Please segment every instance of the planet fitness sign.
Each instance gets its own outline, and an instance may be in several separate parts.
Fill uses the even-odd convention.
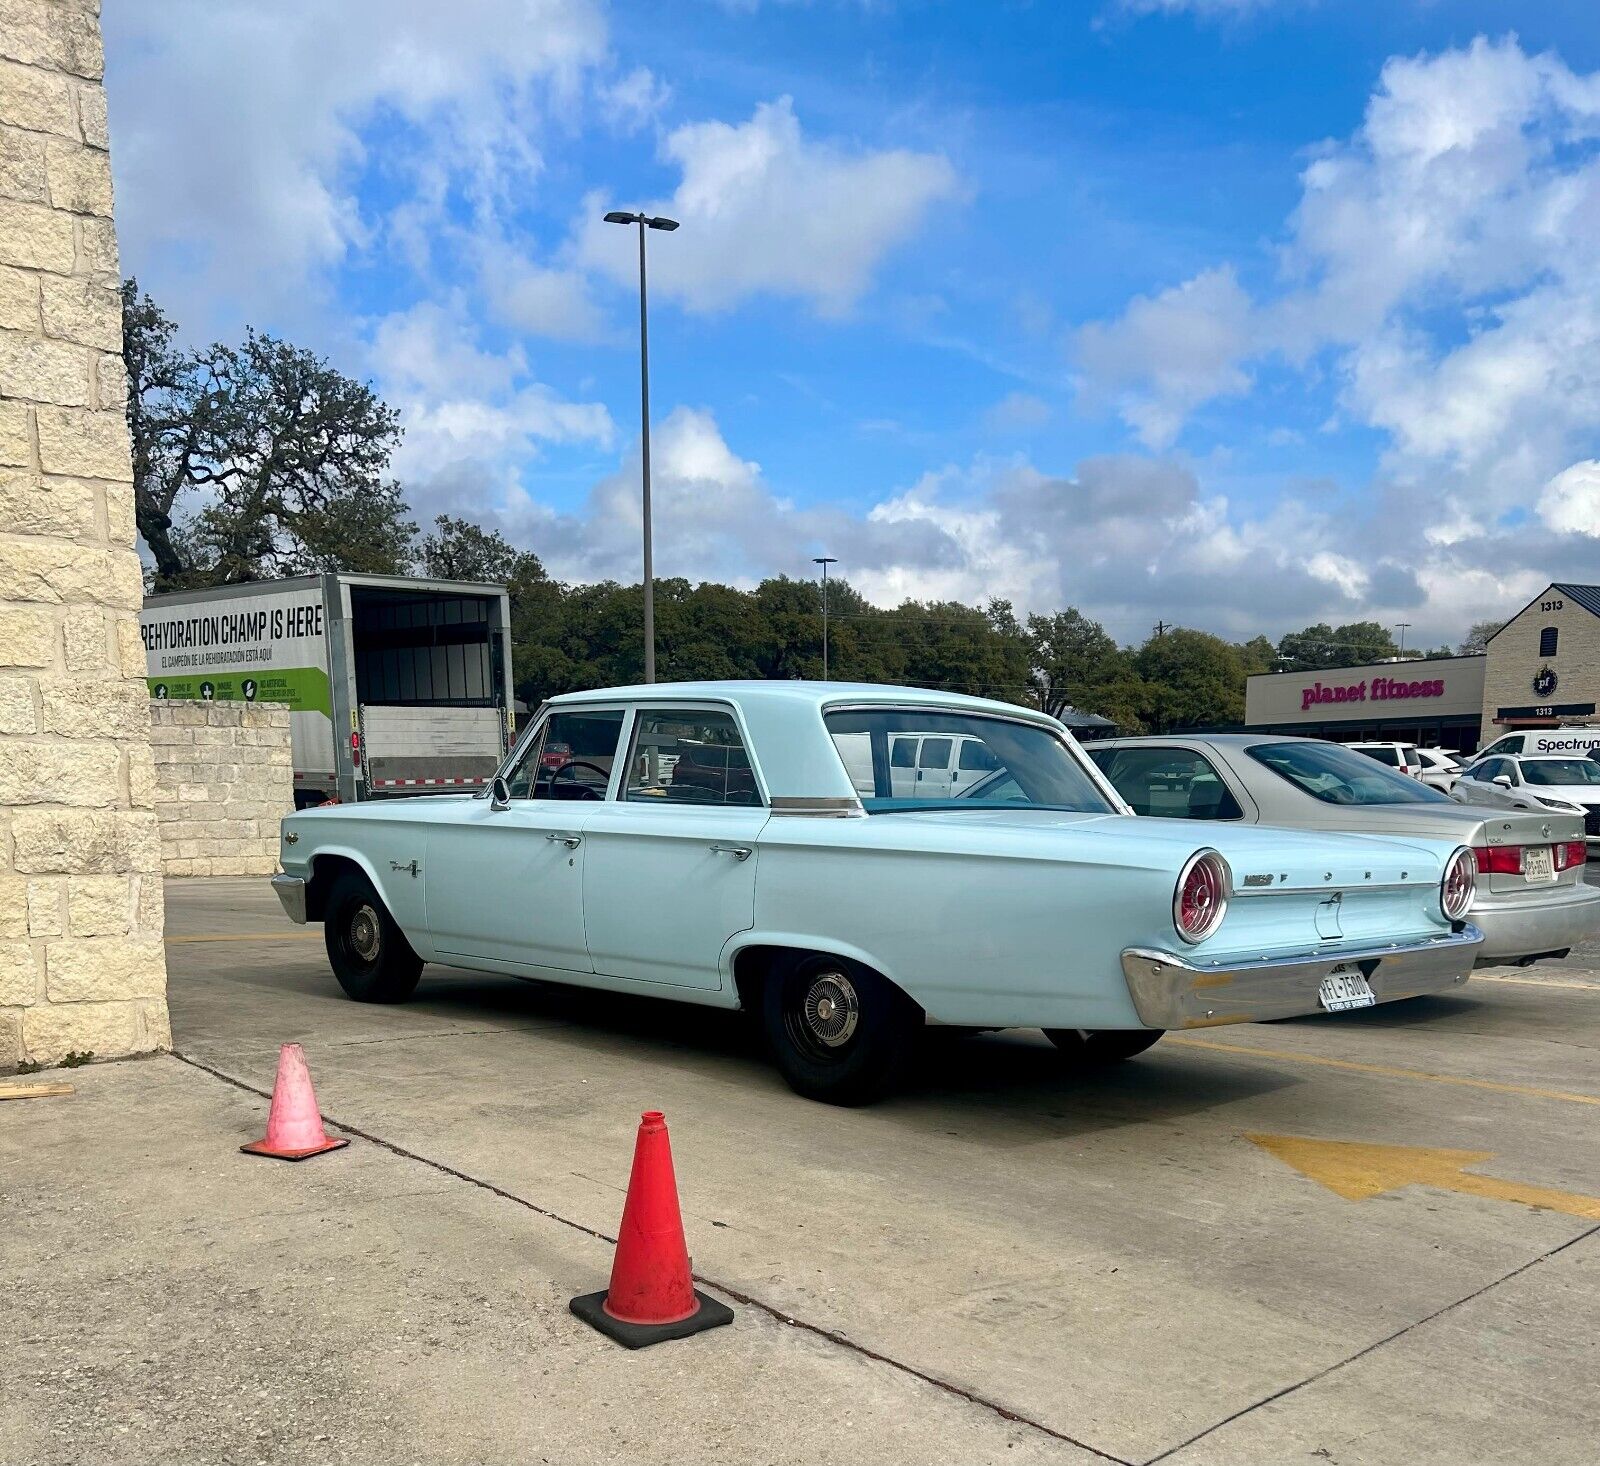
[[[1319,704],[1377,701],[1384,700],[1437,698],[1444,695],[1445,687],[1443,680],[1412,681],[1408,682],[1389,677],[1379,677],[1350,684],[1325,686],[1319,681],[1302,691],[1301,711],[1306,711]]]

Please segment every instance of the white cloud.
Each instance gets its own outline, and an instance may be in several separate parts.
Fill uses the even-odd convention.
[[[1424,523],[1449,519],[1454,537],[1485,532],[1508,504],[1528,503],[1548,478],[1595,445],[1600,404],[1600,257],[1592,246],[1600,223],[1600,74],[1577,75],[1556,56],[1526,54],[1514,38],[1494,43],[1481,37],[1461,49],[1388,61],[1359,128],[1347,142],[1322,144],[1301,175],[1302,193],[1280,252],[1281,287],[1253,302],[1222,266],[1153,297],[1136,299],[1119,319],[1089,326],[1077,337],[1087,402],[1110,402],[1150,445],[1169,443],[1200,404],[1245,389],[1254,364],[1271,355],[1310,370],[1332,360],[1343,419],[1379,429],[1388,443],[1383,473],[1408,496],[1409,517]]]
[[[505,324],[528,333],[559,340],[596,341],[606,333],[601,311],[591,296],[589,279],[577,269],[543,266],[504,251],[491,251],[481,277],[496,318]]]
[[[614,126],[624,132],[635,132],[654,121],[670,100],[673,90],[647,67],[639,65],[626,74],[598,87],[598,96],[604,110]]]
[[[500,354],[482,350],[460,311],[426,303],[382,319],[374,333],[371,351],[373,371],[386,398],[399,409],[406,434],[394,463],[414,507],[425,514],[459,506],[458,486],[477,479],[480,504],[519,483],[522,466],[537,457],[543,444],[579,444],[608,449],[614,440],[614,424],[603,404],[570,401],[533,378],[519,347]]]
[[[1537,509],[1540,519],[1556,533],[1581,535],[1590,538],[1600,538],[1600,461],[1590,459],[1572,465],[1550,479],[1539,497]]]
[[[912,235],[934,205],[957,196],[956,172],[943,156],[900,149],[853,149],[805,137],[789,97],[760,105],[744,124],[708,121],[681,126],[664,139],[663,156],[680,169],[682,179],[670,198],[644,203],[645,210],[677,218],[684,228],[671,237],[659,236],[650,257],[651,288],[704,312],[725,309],[752,295],[765,293],[807,300],[825,315],[840,316],[862,295],[883,258]],[[627,286],[636,280],[637,256],[631,236],[599,218],[608,207],[634,207],[632,201],[595,195],[586,200],[574,242],[579,259]]]
[[[428,0],[279,0],[267,7],[244,0],[164,0],[159,4],[118,4],[105,8],[120,233],[125,261],[157,278],[162,296],[188,318],[227,298],[258,314],[265,305],[294,301],[329,268],[369,241],[378,222],[364,216],[356,187],[362,169],[380,168],[391,186],[410,187],[412,212],[437,206],[449,184],[481,204],[536,175],[541,164],[536,143],[543,107],[571,99],[584,72],[603,63],[608,39],[597,0],[458,0],[445,7]],[[377,120],[414,134],[391,156],[372,157],[366,129]]]
[[[1085,374],[1086,398],[1091,404],[1110,401],[1146,444],[1160,449],[1171,442],[1194,407],[1217,396],[1243,392],[1250,382],[1240,363],[1251,342],[1252,305],[1230,266],[1207,271],[1153,297],[1136,297],[1116,322],[1087,324],[1076,334],[1076,357]]]
[[[1050,405],[1041,398],[1030,393],[1015,390],[993,404],[984,414],[984,425],[995,433],[1011,433],[1026,432],[1046,425],[1053,415]]]

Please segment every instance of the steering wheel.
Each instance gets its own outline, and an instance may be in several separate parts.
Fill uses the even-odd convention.
[[[603,790],[609,782],[610,776],[609,772],[590,762],[582,760],[570,760],[552,771],[548,777],[552,786],[572,769],[586,769],[599,776],[601,781],[600,788],[596,789],[593,785],[574,778],[571,781],[572,788],[583,791],[577,795],[577,799],[599,801],[603,796]]]

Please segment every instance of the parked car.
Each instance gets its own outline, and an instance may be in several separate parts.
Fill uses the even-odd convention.
[[[1419,778],[1430,787],[1448,793],[1459,776],[1463,764],[1459,756],[1447,750],[1419,746],[1416,750],[1422,766]]]
[[[1480,759],[1464,771],[1452,791],[1452,797],[1463,804],[1501,809],[1546,810],[1578,815],[1584,822],[1585,835],[1590,845],[1600,844],[1600,763],[1590,757],[1540,755],[1532,756],[1496,756]]]
[[[1600,890],[1584,883],[1583,825],[1572,815],[1467,809],[1449,797],[1343,746],[1318,740],[1261,735],[1124,738],[1093,746],[1089,752],[1134,811],[1147,815],[1451,840],[1472,848],[1477,867],[1469,919],[1486,933],[1478,964],[1523,963],[1565,956],[1572,945],[1600,928]]]
[[[1396,839],[1136,820],[1055,719],[1006,704],[911,689],[840,684],[730,682],[651,686],[563,695],[542,708],[483,796],[333,807],[284,819],[281,872],[272,882],[293,920],[322,922],[331,968],[350,997],[390,1003],[410,996],[426,961],[757,1013],[782,1074],[800,1094],[844,1104],[866,1101],[891,1087],[923,1022],[972,1027],[1040,1027],[1064,1052],[1089,1061],[1131,1058],[1167,1031],[1361,1006],[1451,988],[1468,977],[1483,935],[1467,918],[1476,866],[1459,839]],[[995,798],[902,791],[893,778],[897,737],[973,739],[1012,788]],[[856,789],[840,743],[858,764],[864,738],[872,773],[871,794]],[[560,742],[584,753],[547,769],[542,750]]]
[[[1416,746],[1400,742],[1358,741],[1344,745],[1408,776],[1420,778],[1425,768]]]

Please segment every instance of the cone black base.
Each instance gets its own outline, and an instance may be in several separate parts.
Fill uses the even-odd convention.
[[[568,1306],[576,1316],[619,1344],[631,1349],[637,1349],[668,1340],[683,1338],[708,1329],[733,1323],[734,1316],[731,1308],[698,1290],[694,1292],[699,1305],[695,1313],[680,1321],[664,1324],[637,1324],[616,1319],[602,1308],[608,1291],[602,1291],[573,1298]]]

